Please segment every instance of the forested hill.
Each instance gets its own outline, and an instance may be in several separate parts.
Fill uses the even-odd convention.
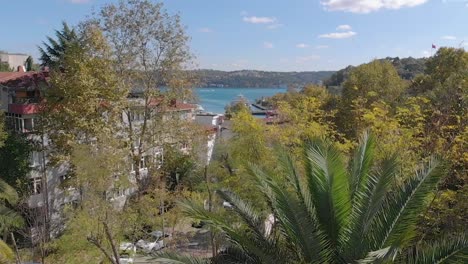
[[[199,81],[199,86],[208,87],[286,87],[292,85],[300,87],[312,83],[318,84],[327,79],[335,72],[333,71],[299,72],[274,72],[251,70],[231,71],[207,70],[203,69],[193,71]]]
[[[391,62],[396,69],[398,73],[402,79],[409,80],[413,79],[416,75],[424,73],[425,67],[426,58],[411,58],[413,57],[404,58],[394,57],[396,58],[388,57],[378,60],[387,60]],[[328,79],[323,82],[327,86],[339,86],[346,80],[349,72],[355,67],[351,65],[347,67],[336,72]]]

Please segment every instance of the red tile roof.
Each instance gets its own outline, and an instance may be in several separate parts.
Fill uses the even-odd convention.
[[[198,107],[194,104],[191,104],[182,102],[177,100],[170,100],[168,103],[169,110],[190,110],[195,109]],[[149,106],[160,106],[160,104],[164,102],[164,97],[162,96],[158,96],[160,97],[152,98],[150,99]]]
[[[37,88],[39,82],[47,82],[48,78],[48,72],[39,72],[31,71],[29,72],[0,72],[0,84],[16,89],[20,89]]]

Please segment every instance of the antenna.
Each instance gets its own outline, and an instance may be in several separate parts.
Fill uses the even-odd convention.
[[[462,40],[459,45],[459,48],[461,48],[463,43],[464,43],[464,40]]]

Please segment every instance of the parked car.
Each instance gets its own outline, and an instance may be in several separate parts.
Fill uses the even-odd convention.
[[[164,248],[164,243],[162,239],[156,239],[156,240],[152,242],[150,241],[146,241],[142,239],[139,239],[136,244],[137,248],[145,253],[149,254],[149,253],[160,250],[160,249]]]

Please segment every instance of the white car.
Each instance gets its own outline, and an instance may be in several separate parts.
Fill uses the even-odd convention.
[[[164,244],[163,240],[158,240],[157,238],[154,242],[150,242],[141,239],[137,241],[136,246],[143,251],[143,252],[148,253],[162,249],[164,246]]]

